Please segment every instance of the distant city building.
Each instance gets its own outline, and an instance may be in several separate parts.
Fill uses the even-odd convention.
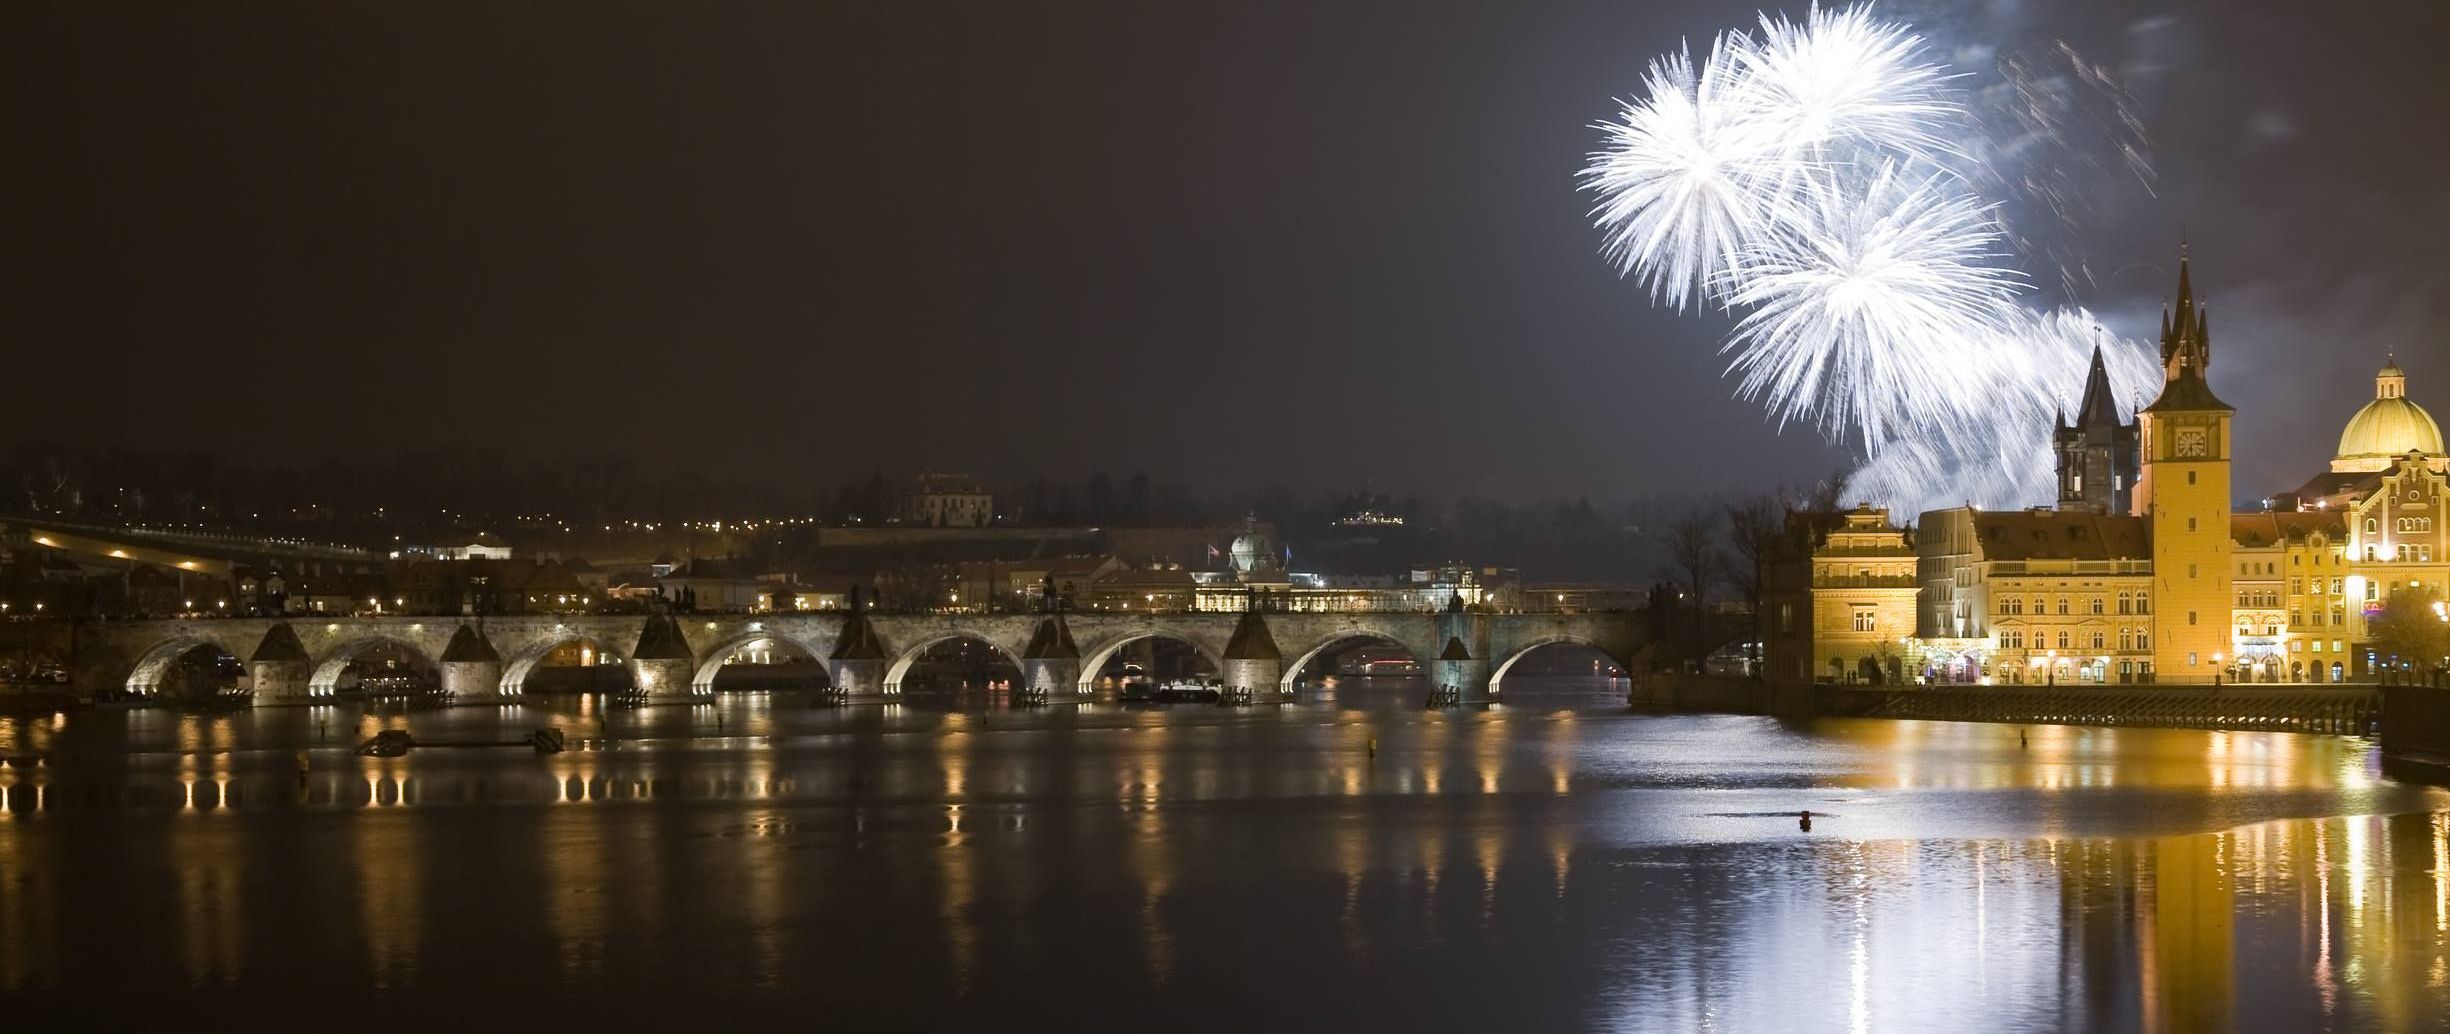
[[[507,560],[513,557],[512,547],[497,536],[482,532],[464,537],[456,537],[434,544],[404,546],[390,554],[393,559],[423,558],[445,560],[468,560],[472,559]]]
[[[935,527],[973,528],[990,526],[995,516],[992,494],[984,487],[964,476],[947,474],[927,473],[919,476],[905,496],[901,516],[904,523]]]

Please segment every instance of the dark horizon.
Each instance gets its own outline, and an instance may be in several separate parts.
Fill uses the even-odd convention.
[[[1750,4],[1365,6],[1196,13],[1120,4],[962,12],[815,6],[743,15],[654,5],[472,7],[16,8],[1,16],[11,150],[0,192],[18,203],[0,325],[24,358],[0,436],[152,451],[197,449],[267,467],[474,451],[526,462],[593,454],[719,478],[838,482],[870,471],[1150,471],[1228,492],[1377,490],[1438,497],[1737,493],[1818,479],[1841,455],[1731,395],[1716,348],[1725,321],[1660,309],[1603,261],[1573,174],[1650,56],[1750,20]],[[1887,5],[1973,68],[1987,49],[2065,41],[2130,77],[2156,141],[2157,189],[2105,193],[2075,242],[2098,284],[2071,298],[2139,337],[2172,285],[2175,242],[2186,235],[2215,314],[2216,383],[2240,411],[2240,493],[2283,491],[2318,469],[2385,353],[2396,352],[2419,402],[2450,404],[2450,281],[2439,140],[2402,127],[2438,123],[2443,101],[2424,75],[2443,12],[2406,4],[2382,34],[2365,18],[2247,16],[2220,4],[2021,6]]]

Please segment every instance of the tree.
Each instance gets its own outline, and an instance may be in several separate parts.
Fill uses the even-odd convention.
[[[1766,641],[1763,623],[1768,565],[1782,531],[1784,504],[1772,495],[1754,495],[1726,504],[1724,508],[1728,524],[1728,538],[1734,555],[1726,573],[1728,582],[1745,600],[1752,618],[1753,643]]]
[[[2380,610],[2367,621],[2373,652],[2394,671],[2403,663],[2416,672],[2435,673],[2442,669],[2445,652],[2450,650],[2450,623],[2446,623],[2438,610],[2444,603],[2440,590],[2427,586],[2397,589],[2386,598]]]
[[[1670,557],[1670,572],[1688,594],[1693,616],[1693,634],[1690,655],[1697,658],[1706,651],[1706,635],[1707,589],[1711,583],[1718,580],[1728,565],[1720,544],[1718,523],[1711,509],[1702,507],[1672,521],[1663,540]]]

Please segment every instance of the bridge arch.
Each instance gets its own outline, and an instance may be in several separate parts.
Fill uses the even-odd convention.
[[[692,693],[703,694],[713,692],[715,680],[732,655],[761,643],[771,643],[790,652],[802,655],[821,664],[826,656],[816,645],[777,631],[753,630],[735,636],[707,650],[697,665],[691,681]]]
[[[160,694],[173,665],[198,649],[209,648],[242,662],[246,659],[243,650],[213,637],[187,633],[172,636],[149,647],[134,664],[124,686],[125,692],[149,696]]]
[[[1320,641],[1296,657],[1287,658],[1283,666],[1280,689],[1289,694],[1298,691],[1297,683],[1307,668],[1330,651],[1364,644],[1390,646],[1402,651],[1414,661],[1423,676],[1427,676],[1429,657],[1423,655],[1417,646],[1406,642],[1390,632],[1367,629],[1343,630]]]
[[[1621,671],[1631,673],[1632,667],[1626,658],[1618,656],[1598,642],[1586,636],[1566,633],[1537,637],[1515,645],[1509,654],[1491,666],[1489,677],[1489,691],[1492,696],[1502,695],[1504,678],[1514,665],[1531,653],[1550,646],[1570,645],[1583,647],[1612,663]]]
[[[889,692],[898,692],[911,668],[931,649],[950,643],[968,640],[986,645],[1011,666],[1016,673],[1025,674],[1025,669],[1018,654],[1007,645],[980,631],[964,629],[956,629],[928,635],[899,652],[888,668],[883,682]]]
[[[602,637],[568,628],[557,628],[553,633],[539,638],[519,648],[504,664],[501,691],[506,697],[524,694],[526,681],[552,652],[566,645],[583,644],[594,648],[597,657],[614,657],[634,684],[636,680],[635,670],[625,648],[615,650]]]
[[[1186,632],[1152,625],[1143,625],[1112,634],[1082,654],[1078,688],[1083,695],[1095,694],[1102,670],[1123,648],[1143,640],[1162,639],[1189,645],[1211,669],[1221,675],[1227,669],[1221,653]]]
[[[317,697],[330,696],[336,692],[340,677],[359,654],[372,647],[384,645],[399,647],[410,656],[422,671],[438,675],[440,670],[433,656],[414,642],[398,636],[384,633],[373,633],[352,638],[331,648],[315,664],[308,685],[308,695]]]

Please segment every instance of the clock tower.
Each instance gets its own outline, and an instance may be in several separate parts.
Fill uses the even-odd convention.
[[[2214,396],[2206,378],[2209,364],[2208,317],[2193,297],[2186,257],[2182,249],[2176,312],[2165,313],[2162,343],[2165,383],[2158,399],[2137,413],[2141,463],[2133,500],[2137,515],[2146,518],[2153,556],[2155,673],[2161,681],[2209,683],[2235,653],[2229,630],[2233,599],[2231,508],[2231,425],[2234,409]]]

